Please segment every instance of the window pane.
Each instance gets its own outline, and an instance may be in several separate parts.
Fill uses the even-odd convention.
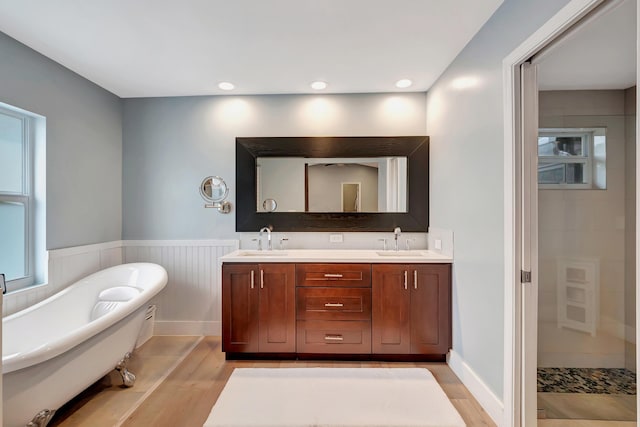
[[[538,166],[538,184],[587,184],[587,178],[585,173],[586,167],[586,163],[540,163]]]
[[[538,184],[559,184],[564,183],[565,175],[565,164],[540,164],[538,167]]]
[[[21,119],[3,114],[0,115],[0,192],[22,193],[23,189],[23,148],[22,144],[23,138],[23,123]]]
[[[586,183],[585,168],[585,164],[581,163],[575,163],[571,164],[566,164],[566,182],[569,184],[582,184]]]
[[[593,149],[594,157],[594,184],[595,188],[606,189],[606,135],[594,135],[594,151]]]
[[[586,155],[584,148],[584,140],[582,136],[542,136],[538,138],[538,155],[542,157],[559,157],[582,156]]]
[[[0,201],[0,273],[4,273],[7,280],[25,277],[26,273],[25,246],[25,204]]]

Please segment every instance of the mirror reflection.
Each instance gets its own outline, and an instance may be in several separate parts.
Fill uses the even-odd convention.
[[[205,178],[202,182],[200,186],[200,192],[203,198],[208,201],[216,202],[220,202],[226,199],[229,190],[227,185],[225,181],[221,178],[217,176],[210,176]]]
[[[274,199],[268,198],[263,201],[263,210],[266,212],[275,212],[277,209],[277,203]]]
[[[257,157],[256,162],[257,196],[256,205],[256,212],[273,212],[272,208],[278,212],[363,212],[367,213],[384,212],[407,212],[407,157],[345,158],[264,157]]]

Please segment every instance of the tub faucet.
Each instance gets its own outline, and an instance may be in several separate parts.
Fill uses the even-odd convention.
[[[267,239],[268,243],[267,246],[267,250],[271,251],[272,249],[272,241],[271,236],[272,226],[270,225],[267,226],[262,228],[259,232],[260,238],[262,237],[262,233],[265,231],[267,232]]]
[[[401,231],[400,227],[395,227],[394,232],[394,241],[395,239],[394,245],[395,251],[398,251],[399,249],[398,240],[400,233],[401,235]]]

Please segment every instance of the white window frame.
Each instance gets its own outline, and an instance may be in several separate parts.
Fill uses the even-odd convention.
[[[5,108],[0,107],[0,114],[20,119],[22,122],[23,175],[21,192],[12,192],[0,191],[0,201],[12,203],[22,203],[25,207],[25,228],[24,232],[25,242],[25,276],[23,277],[6,281],[7,292],[13,291],[35,284],[35,262],[34,201],[34,121],[31,116]]]
[[[561,156],[538,156],[538,165],[547,164],[584,164],[583,172],[585,183],[538,183],[538,189],[594,189],[594,135],[599,129],[585,128],[541,128],[538,133],[538,137],[551,136],[574,137],[581,137],[583,144],[583,156],[559,157]]]

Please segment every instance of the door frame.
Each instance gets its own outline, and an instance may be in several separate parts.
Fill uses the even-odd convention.
[[[521,320],[523,306],[529,302],[523,299],[523,292],[520,274],[522,268],[523,240],[523,213],[521,207],[522,195],[522,138],[521,107],[520,66],[530,58],[552,42],[573,25],[606,0],[572,0],[503,60],[504,163],[504,296],[505,300],[504,335],[504,373],[503,404],[504,409],[502,426],[531,427],[537,420],[526,419],[524,414],[532,414],[531,407],[527,412],[522,392],[525,386],[531,387],[536,385],[527,384],[522,369],[524,353],[523,348],[530,348],[531,343],[537,344],[536,328],[527,328]],[[640,173],[636,173],[636,208],[640,207],[637,195],[640,182]],[[638,239],[636,234],[636,266],[640,258]],[[636,316],[636,335],[640,334],[640,316]],[[640,273],[640,268],[636,268],[636,289]],[[640,367],[640,354],[636,352],[636,362]],[[640,157],[640,150],[636,150],[636,165]],[[640,296],[636,291],[636,308],[639,304]],[[640,136],[638,132],[638,121],[636,121],[636,135]],[[528,309],[537,309],[537,303],[533,301],[536,306]],[[640,224],[636,215],[636,225]]]

